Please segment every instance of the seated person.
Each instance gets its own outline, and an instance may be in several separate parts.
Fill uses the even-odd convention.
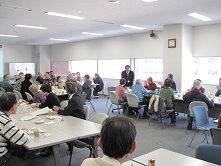
[[[87,73],[84,77],[84,83],[82,87],[83,93],[84,91],[87,95],[87,97],[85,98],[90,99],[92,88],[91,87],[91,83],[93,83],[89,80],[90,78],[90,77]]]
[[[25,80],[25,76],[24,73],[19,73],[19,80],[18,78],[14,85],[14,90],[21,92],[21,85],[24,80]]]
[[[77,81],[82,82],[82,77],[80,76],[80,72],[78,72],[76,73]]]
[[[77,85],[77,90],[78,94],[82,94],[82,90],[83,92],[82,87],[82,86],[81,82],[77,81],[77,77],[76,77],[72,74],[68,74],[67,81],[65,82],[70,82],[71,81],[76,83]]]
[[[30,92],[29,88],[32,84],[32,82],[30,81],[32,77],[33,76],[29,73],[28,73],[26,74],[25,75],[25,80],[22,82],[21,87],[21,94],[24,100],[27,100],[27,96],[26,96],[25,92],[27,92],[31,95],[33,96],[34,95]]]
[[[63,82],[61,76],[57,76],[57,82],[54,84],[56,85],[58,89],[64,89],[65,85],[65,84],[64,80]]]
[[[143,99],[143,95],[148,94],[148,92],[144,87],[142,84],[142,83],[141,79],[136,79],[135,85],[132,86],[132,90],[131,93],[136,95],[138,98],[141,103]]]
[[[98,96],[98,92],[102,91],[104,87],[104,83],[102,79],[99,75],[100,74],[95,73],[95,75],[93,79],[93,82],[96,84],[100,84],[98,85],[94,88],[94,90],[93,95],[96,96]]]
[[[145,84],[144,87],[148,90],[153,90],[157,89],[157,87],[155,83],[153,81],[152,77],[148,77],[147,80],[146,82],[145,80]]]
[[[15,165],[20,165],[27,164],[28,161],[26,159],[22,159],[16,156],[11,154],[15,152],[20,153],[22,152],[22,148],[18,146],[15,148],[10,148],[10,147],[18,145],[23,145],[29,142],[29,136],[27,133],[28,130],[24,128],[20,130],[10,118],[11,115],[16,114],[18,103],[15,94],[11,92],[5,92],[0,98],[0,149],[0,164],[1,166],[8,165],[6,166]],[[30,165],[30,160],[29,163]]]
[[[208,107],[209,108],[215,107],[214,106],[214,102],[213,100],[209,100],[206,95],[202,94],[200,91],[201,86],[201,82],[197,80],[195,80],[193,84],[193,87],[194,89],[187,93],[183,96],[183,100],[188,103],[191,103],[193,101],[201,101],[206,103]],[[192,130],[192,122],[194,118],[189,116],[188,114],[188,124],[187,128],[188,130]]]
[[[119,84],[116,88],[116,93],[117,93],[119,97],[119,101],[122,102],[126,102],[127,101],[126,96],[125,90],[126,90],[124,87],[126,83],[126,79],[125,78],[121,78],[120,81],[120,86]],[[125,114],[127,109],[127,106],[129,105],[125,104],[123,105],[122,106],[123,110],[123,114]]]
[[[144,104],[146,104],[146,102],[143,102],[143,95],[148,94],[148,92],[144,87],[142,84],[142,83],[141,79],[136,79],[135,84],[136,85],[132,85],[132,89],[131,93],[136,95],[137,96],[139,101],[141,105]],[[147,109],[144,109],[143,118],[147,117],[146,116]],[[138,111],[136,107],[134,110],[136,112]]]
[[[216,91],[215,96],[219,97],[217,96],[221,95],[221,77],[219,80],[219,85],[215,88],[217,88],[217,93]]]
[[[28,102],[30,102],[30,103],[34,102],[35,103],[45,103],[46,98],[43,94],[41,90],[40,92],[39,86],[35,85],[37,84],[32,84],[29,88],[30,91],[33,95],[33,100]]]
[[[6,92],[13,92],[13,87],[10,83],[9,80],[10,82],[10,75],[9,74],[5,74],[3,77],[4,80],[1,82],[1,86],[5,91]]]
[[[60,101],[58,97],[58,96],[53,93],[52,94],[52,89],[50,85],[46,84],[42,85],[40,89],[42,92],[45,97],[46,95],[46,99],[44,103],[36,103],[36,106],[40,108],[50,107],[48,108],[52,109],[54,105],[55,106],[59,106],[60,108]]]
[[[44,79],[42,74],[40,73],[42,72],[38,72],[38,77],[37,75],[36,81],[40,83],[38,84],[43,84],[44,83]]]
[[[53,86],[53,83],[50,77],[50,73],[48,72],[46,72],[44,76],[44,80],[43,84],[47,84],[51,86]]]
[[[217,127],[220,128],[221,128],[221,114],[220,112],[218,119]]]
[[[63,109],[57,106],[54,106],[53,109],[55,111],[60,115],[74,116],[75,117],[79,118],[84,119],[85,115],[84,112],[83,103],[82,99],[77,92],[77,88],[76,83],[72,82],[67,82],[65,86],[66,91],[69,96],[69,98],[68,105]]]
[[[167,79],[170,79],[172,81],[171,90],[172,88],[175,92],[177,89],[176,88],[176,84],[173,79],[173,74],[168,74]]]
[[[166,79],[164,85],[164,89],[163,87],[160,91],[160,97],[165,100],[166,105],[166,109],[169,110],[174,109],[174,99],[175,101],[174,91],[170,88],[172,85],[172,81],[168,79]],[[176,120],[175,111],[171,113],[170,114],[171,120],[171,124],[175,123]]]
[[[101,135],[99,139],[98,140],[98,144],[103,151],[104,156],[101,159],[100,157],[96,158],[89,158],[83,161],[82,165],[80,166],[120,166],[128,156],[128,155],[133,153],[137,146],[137,143],[135,139],[137,133],[135,125],[135,122],[129,118],[125,117],[115,116],[116,117],[107,118],[104,122],[101,131]]]
[[[55,86],[57,79],[55,73],[52,71],[50,71],[50,78],[53,86],[54,84]]]
[[[203,95],[205,92],[205,88],[204,88],[201,86],[199,90]],[[195,79],[201,83],[202,86],[202,82],[201,79]],[[194,90],[194,87],[192,87],[191,90]],[[190,91],[188,88],[188,93]]]

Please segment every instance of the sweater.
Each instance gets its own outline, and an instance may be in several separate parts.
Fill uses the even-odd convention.
[[[19,145],[23,145],[27,143],[29,139],[29,135],[21,130],[22,129],[17,128],[14,123],[4,112],[0,111],[0,157],[2,156],[8,152],[7,143],[8,141],[15,144]]]
[[[174,92],[171,88],[165,88],[161,89],[160,93],[160,97],[165,100],[167,110],[168,109],[169,111],[169,109],[173,109],[174,107],[174,103],[173,103],[175,99]]]
[[[43,104],[39,105],[39,108],[43,108],[48,107],[51,109],[53,109],[53,106],[57,106],[60,107],[60,101],[58,97],[58,96],[53,93],[50,93],[46,98],[45,103],[41,103]]]

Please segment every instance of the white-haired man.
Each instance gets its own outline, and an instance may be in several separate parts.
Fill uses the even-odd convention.
[[[193,84],[193,87],[191,91],[187,93],[183,96],[183,100],[188,103],[190,103],[194,101],[201,101],[206,103],[209,109],[210,108],[214,107],[214,102],[213,100],[209,100],[206,95],[202,94],[200,90],[201,86],[201,82],[199,80],[195,80]],[[188,114],[188,124],[187,128],[188,130],[192,130],[192,125],[193,117],[190,117]]]

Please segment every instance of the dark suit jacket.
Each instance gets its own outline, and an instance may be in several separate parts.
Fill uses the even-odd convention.
[[[60,108],[60,101],[57,95],[53,94],[55,93],[50,93],[46,98],[45,103],[44,103],[40,105],[39,104],[39,108],[50,107],[48,108],[53,109],[53,106],[59,106]]]
[[[121,78],[125,78],[126,79],[126,83],[125,86],[130,86],[130,88],[133,84],[134,78],[134,72],[132,71],[129,72],[129,76],[127,78],[127,74],[125,70],[123,72],[122,70],[121,77]]]
[[[58,112],[59,115],[63,115],[76,117],[79,118],[84,119],[85,115],[84,114],[83,102],[81,96],[80,98],[79,94],[75,93],[77,94],[74,94],[70,100],[68,101],[68,105],[63,109],[65,110],[61,110],[61,108]]]
[[[202,101],[206,103],[209,109],[210,108],[214,107],[214,102],[210,100],[205,96],[207,95],[202,94],[198,91],[197,90],[193,90],[187,93],[183,96],[183,100],[188,103],[191,103],[193,101]]]
[[[27,80],[24,80],[21,85],[21,94],[24,100],[27,100],[27,96],[26,96],[25,92],[27,92],[31,94],[33,97],[33,94],[29,91],[29,87],[33,84],[29,81]]]
[[[40,76],[39,75],[36,79],[36,81],[40,83],[41,84],[45,83],[44,82],[44,79]]]
[[[84,91],[87,95],[87,99],[90,99],[91,91],[92,90],[91,85],[91,81],[90,80],[86,80],[83,85],[82,87],[83,93]]]

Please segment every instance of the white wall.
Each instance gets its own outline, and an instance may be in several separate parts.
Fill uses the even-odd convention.
[[[35,63],[34,52],[34,46],[20,45],[3,45],[4,68],[4,73],[9,73],[9,64],[7,63],[20,63],[18,62],[25,63]]]
[[[56,45],[50,46],[51,61],[60,61],[79,60],[102,59],[114,59],[133,58],[137,58],[158,57],[162,57],[163,53],[163,48],[162,44],[163,40],[162,31],[158,31],[154,33],[158,36],[155,38],[151,38],[148,33],[144,33],[129,35],[115,37],[105,38],[93,40],[79,42]]]
[[[43,73],[50,71],[50,53],[49,46],[40,46],[40,71]]]
[[[194,32],[193,40],[193,56],[221,56],[221,24],[213,24],[215,25],[197,26],[193,28]]]

